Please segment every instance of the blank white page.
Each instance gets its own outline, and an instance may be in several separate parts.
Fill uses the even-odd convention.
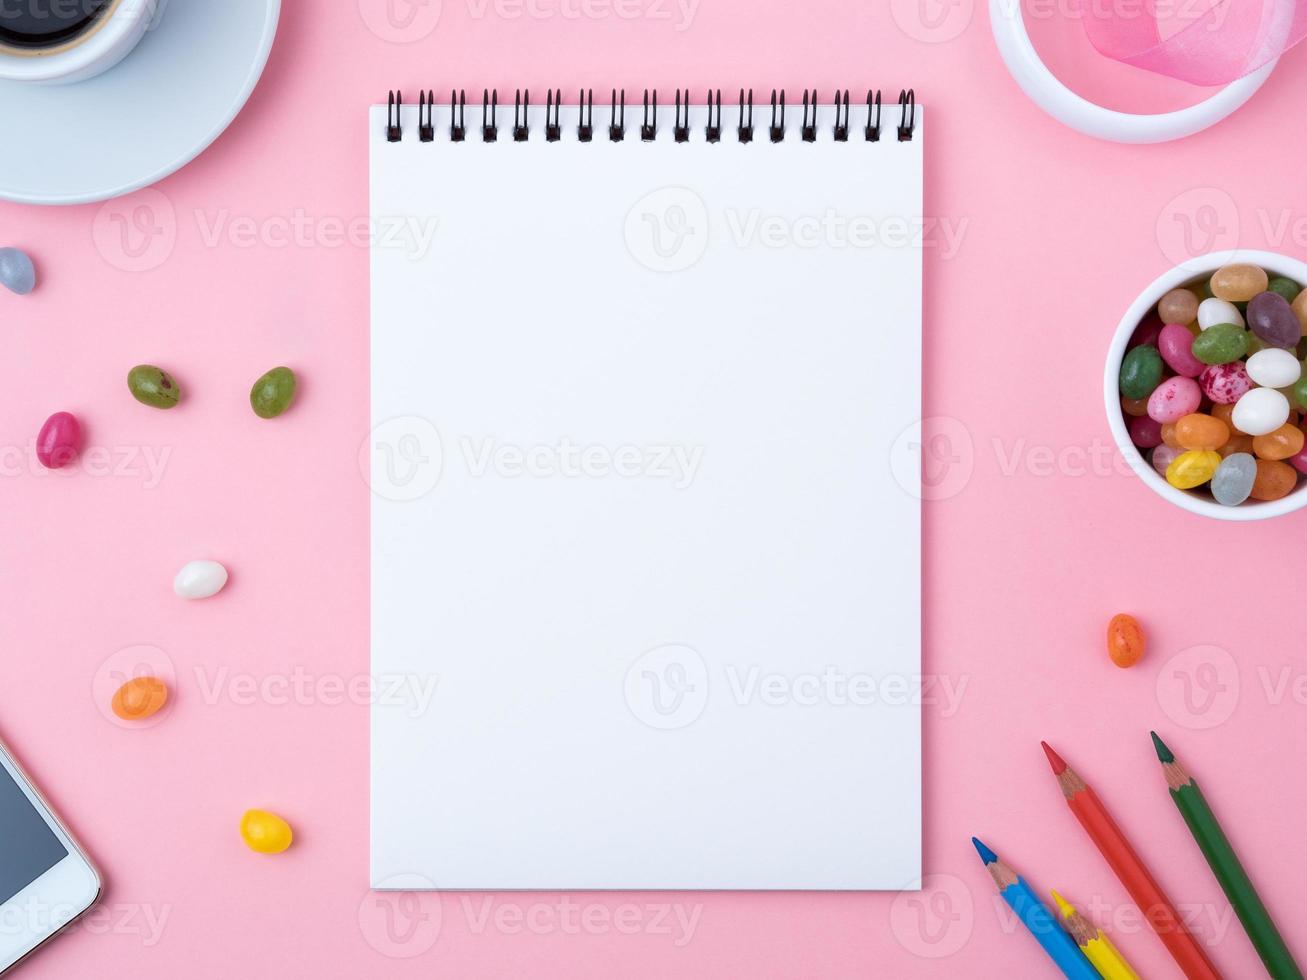
[[[559,141],[545,141],[545,108],[532,108],[528,141],[512,141],[513,106],[499,106],[497,143],[482,142],[480,104],[466,108],[467,141],[450,142],[448,106],[436,108],[434,141],[420,142],[416,107],[403,109],[403,140],[387,142],[385,106],[370,110],[372,221],[372,434],[359,456],[372,492],[372,880],[374,888],[507,889],[894,889],[917,886],[920,869],[920,561],[918,493],[894,479],[894,441],[920,418],[922,111],[912,140],[896,140],[897,106],[886,106],[881,140],[864,140],[865,108],[853,107],[849,141],[833,140],[834,108],[822,106],[816,142],[800,139],[801,108],[788,106],[784,141],[769,141],[769,108],[756,107],[754,142],[738,142],[736,107],[724,106],[721,142],[705,139],[706,109],[693,108],[688,142],[674,141],[672,107],[660,106],[655,140],[640,140],[640,105],[627,106],[625,140],[608,140],[609,107],[594,106],[595,140],[577,140],[578,109],[563,108]]]

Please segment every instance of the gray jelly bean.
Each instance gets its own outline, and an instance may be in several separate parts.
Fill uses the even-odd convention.
[[[36,286],[36,274],[34,265],[30,257],[20,249],[10,247],[0,248],[0,283],[15,293],[22,295],[30,293]]]
[[[1216,469],[1211,481],[1211,492],[1218,503],[1227,506],[1237,506],[1247,500],[1251,492],[1257,473],[1256,459],[1249,453],[1234,453],[1223,460]]]
[[[1293,349],[1301,337],[1300,324],[1289,303],[1283,296],[1276,292],[1266,291],[1256,295],[1249,301],[1245,316],[1249,327],[1255,335],[1269,346]]]

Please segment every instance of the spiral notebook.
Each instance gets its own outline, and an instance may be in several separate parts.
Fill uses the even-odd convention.
[[[372,887],[379,889],[897,889],[918,887],[921,852],[919,506],[916,422],[920,419],[923,113],[911,97],[765,97],[613,92],[608,105],[548,94],[489,92],[373,106],[369,118],[372,223],[372,430],[360,459],[372,491]]]

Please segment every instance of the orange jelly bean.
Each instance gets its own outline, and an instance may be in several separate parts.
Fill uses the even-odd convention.
[[[1250,496],[1254,499],[1264,501],[1277,500],[1287,495],[1297,483],[1297,472],[1292,466],[1282,461],[1258,459],[1256,463],[1257,469],[1256,475]]]
[[[1232,432],[1230,439],[1216,450],[1224,458],[1236,453],[1253,454],[1253,445],[1254,437],[1240,432]]]
[[[1198,297],[1188,289],[1178,288],[1170,291],[1162,297],[1158,304],[1158,314],[1164,324],[1177,324],[1186,325],[1196,320],[1199,302]]]
[[[1234,404],[1213,404],[1210,409],[1210,414],[1214,417],[1225,423],[1230,429],[1232,433],[1236,431],[1232,419]]]
[[[1145,651],[1145,640],[1143,632],[1137,620],[1131,615],[1122,613],[1112,617],[1107,628],[1107,647],[1109,656],[1115,665],[1122,668],[1128,668],[1139,662]]]
[[[1213,296],[1228,301],[1247,301],[1268,288],[1268,274],[1256,265],[1240,263],[1225,266],[1217,270],[1211,277],[1210,286]]]
[[[1175,424],[1174,435],[1180,446],[1187,450],[1216,450],[1230,439],[1230,429],[1224,422],[1212,416],[1201,413],[1191,413],[1178,420]]]
[[[1292,310],[1297,317],[1302,328],[1307,332],[1307,290],[1303,290],[1290,304]]]
[[[1287,423],[1270,433],[1255,437],[1253,441],[1253,448],[1256,456],[1264,460],[1284,460],[1296,455],[1303,450],[1305,439],[1303,431],[1293,424]]]
[[[1132,417],[1143,417],[1147,412],[1148,398],[1136,399],[1130,399],[1122,398],[1122,409],[1125,414]]]
[[[167,701],[168,689],[164,682],[154,677],[136,677],[124,683],[114,694],[111,703],[111,708],[116,716],[127,721],[143,720],[152,716],[162,709]]]
[[[1176,427],[1177,423],[1171,422],[1161,424],[1161,436],[1164,444],[1172,448],[1179,449],[1183,448],[1178,441],[1176,435]]]

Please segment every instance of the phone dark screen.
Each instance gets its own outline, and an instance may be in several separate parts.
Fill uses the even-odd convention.
[[[67,855],[67,851],[6,769],[0,766],[0,902],[6,902],[25,887],[54,866]]]

